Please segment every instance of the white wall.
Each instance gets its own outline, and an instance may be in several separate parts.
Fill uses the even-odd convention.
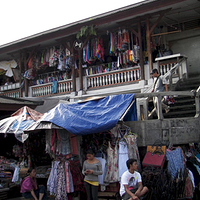
[[[191,74],[195,74],[199,73],[200,75],[200,29],[194,29],[196,30],[184,31],[183,32],[176,34],[172,34],[167,36],[167,39],[170,45],[173,52],[173,54],[180,53],[188,57],[188,61],[187,63],[188,69],[188,73]]]

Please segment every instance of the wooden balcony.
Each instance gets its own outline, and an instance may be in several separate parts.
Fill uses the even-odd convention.
[[[52,94],[52,83],[43,84],[34,86],[31,87],[32,91],[32,96],[35,97],[49,96],[61,94],[65,94],[69,93],[73,90],[72,83],[72,79],[67,79],[69,80],[60,81],[58,82],[57,89],[57,93]]]
[[[0,86],[0,96],[5,96],[15,98],[19,98],[20,96],[20,83],[15,83],[13,84]]]
[[[87,88],[89,89],[93,89],[111,86],[116,86],[121,84],[125,84],[135,82],[137,81],[138,83],[140,80],[140,68],[138,67],[136,68],[130,68],[119,70],[103,73],[99,74],[89,75],[87,77]]]

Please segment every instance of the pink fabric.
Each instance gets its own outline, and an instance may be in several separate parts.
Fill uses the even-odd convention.
[[[67,193],[70,193],[70,188],[69,175],[69,165],[67,161],[66,163],[66,189]]]
[[[27,177],[22,181],[21,188],[20,192],[22,193],[26,192],[30,192],[32,190],[36,190],[37,188],[37,186],[36,181],[35,181],[30,177],[29,176]]]
[[[43,114],[36,111],[26,106],[25,106],[21,108],[11,115],[11,117],[14,116],[19,116],[23,117],[23,120],[27,120],[31,119],[35,121],[39,120],[43,115]]]
[[[53,134],[52,132],[51,143],[51,150],[54,154],[55,152],[55,145],[54,145],[56,137],[56,130],[54,129],[52,130]]]

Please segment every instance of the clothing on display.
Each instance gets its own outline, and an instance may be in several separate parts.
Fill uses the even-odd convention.
[[[137,143],[137,136],[134,134],[128,134],[124,136],[125,139],[127,143],[128,149],[128,155],[130,160],[132,158],[137,160],[138,168],[138,170],[142,170],[141,169],[140,157],[138,148]]]
[[[129,158],[128,153],[128,149],[127,144],[122,138],[119,142],[119,156],[118,160],[119,172],[119,177],[120,179],[122,175],[127,169],[126,162]]]
[[[118,165],[118,153],[117,146],[116,144],[114,148],[111,147],[110,140],[108,144],[107,155],[107,172],[105,177],[104,182],[110,182],[108,183],[117,182],[119,180]]]

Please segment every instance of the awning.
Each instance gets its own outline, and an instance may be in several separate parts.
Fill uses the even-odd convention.
[[[122,94],[118,95],[113,95],[102,98],[95,100],[90,101],[81,103],[66,104],[60,103],[54,108],[49,111],[40,121],[50,122],[69,131],[71,133],[77,135],[83,135],[96,133],[106,131],[112,129],[116,125],[120,118],[125,112],[133,100],[134,94]]]
[[[37,121],[44,115],[26,106],[24,106],[11,115],[11,117],[6,118],[2,120],[0,120],[0,133],[11,133],[15,134],[15,136],[19,141],[24,142],[28,137],[28,135],[23,133],[25,130],[36,121]]]

